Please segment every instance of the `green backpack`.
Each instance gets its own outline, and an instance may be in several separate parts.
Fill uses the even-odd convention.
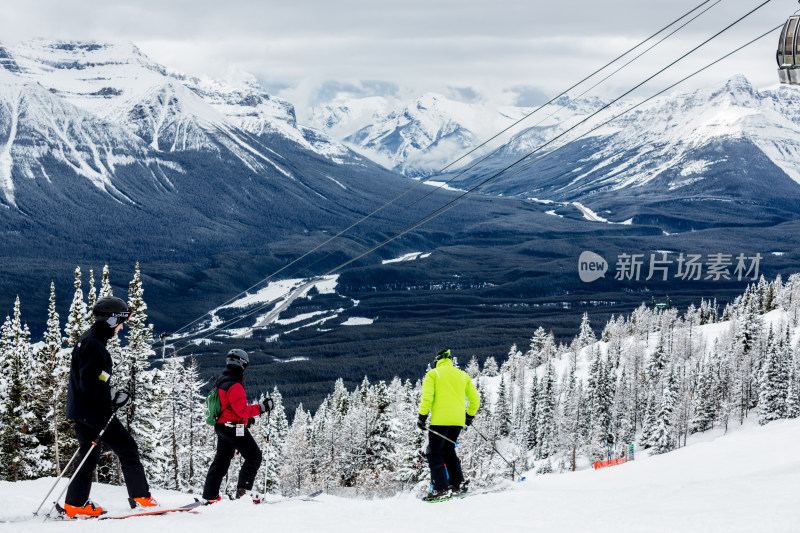
[[[222,411],[218,387],[214,387],[207,396],[203,404],[206,423],[211,426],[214,426],[220,416]]]

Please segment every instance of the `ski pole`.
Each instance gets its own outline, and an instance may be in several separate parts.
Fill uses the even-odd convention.
[[[79,448],[75,450],[73,455],[67,464],[62,470],[58,476],[55,482],[45,496],[42,501],[33,514],[34,516],[38,516],[38,514],[47,499],[52,492],[60,481],[64,474],[69,468],[79,453],[80,449]]]
[[[516,479],[515,470],[515,465],[510,462],[503,457],[491,441],[475,428],[473,426],[473,430],[487,442],[498,456],[511,467],[512,471],[512,481]]]
[[[91,447],[87,451],[80,463],[75,469],[67,484],[56,499],[52,507],[46,516],[49,517],[58,502],[64,494],[92,452],[94,448],[98,446],[103,435],[116,415],[116,411],[120,408],[116,407],[112,410],[112,414],[92,443]],[[55,484],[45,498],[46,499],[55,487]],[[39,508],[35,514],[33,515],[37,515]],[[57,479],[56,484],[59,483]]]
[[[429,432],[434,434],[444,439],[445,440],[450,442],[457,446],[459,442],[453,441],[453,440],[438,432],[434,430],[429,427],[428,430]]]

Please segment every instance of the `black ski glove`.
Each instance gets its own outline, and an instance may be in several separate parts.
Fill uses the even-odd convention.
[[[246,425],[246,428],[249,428],[254,424],[255,420],[254,418],[249,418]]]
[[[466,426],[471,426],[472,423],[474,419],[474,415],[472,415],[466,414],[465,425]]]
[[[129,405],[132,401],[129,393],[123,390],[119,390],[111,389],[112,401],[112,405],[117,409],[121,409]]]
[[[425,431],[427,428],[427,415],[422,415],[420,414],[418,418],[417,427],[421,430]]]
[[[261,408],[261,413],[267,413],[271,411],[274,407],[274,403],[272,399],[268,397],[267,397],[259,404]]]

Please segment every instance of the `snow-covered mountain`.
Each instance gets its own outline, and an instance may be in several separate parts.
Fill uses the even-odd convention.
[[[131,43],[68,42],[37,40],[4,47],[1,55],[7,70],[23,79],[42,86],[63,100],[96,116],[132,128],[156,150],[169,151],[214,147],[213,140],[206,138],[204,132],[222,131],[231,136],[230,129],[235,128],[257,136],[267,133],[283,136],[320,155],[340,160],[348,156],[348,150],[320,133],[297,125],[293,104],[268,94],[252,75],[233,70],[226,80],[189,77],[153,62]]]
[[[524,108],[458,102],[432,92],[410,102],[403,102],[382,97],[354,98],[340,98],[313,111],[311,121],[315,126],[328,132],[354,149],[387,167],[411,177],[424,177],[435,172],[517,120],[530,110]]]
[[[800,90],[786,85],[758,91],[742,76],[735,76],[721,86],[659,97],[578,140],[578,136],[634,105],[635,101],[619,101],[582,125],[578,124],[605,105],[599,98],[561,98],[533,114],[509,132],[513,135],[489,160],[462,174],[455,173],[487,155],[488,149],[479,150],[465,162],[447,170],[454,186],[464,190],[533,151],[538,157],[555,148],[559,150],[530,168],[514,173],[522,164],[483,190],[487,193],[560,202],[565,209],[557,214],[577,213],[571,203],[579,202],[617,222],[628,220],[650,224],[658,219],[666,232],[713,224],[705,214],[716,212],[720,203],[757,203],[746,210],[749,217],[761,213],[760,222],[786,220],[797,210],[800,193]],[[534,109],[460,103],[430,94],[403,106],[381,99],[341,100],[317,110],[313,123],[383,165],[413,177],[429,176]],[[683,220],[681,213],[700,212],[700,220]],[[573,130],[538,152],[538,148],[575,126]],[[677,212],[663,212],[671,204],[677,207]],[[728,210],[721,210],[736,214],[740,207]],[[721,224],[730,221],[722,214]]]
[[[571,132],[534,156],[538,157],[553,149],[559,149],[528,168],[526,161],[485,189],[488,193],[560,202],[565,206],[578,201],[616,223],[631,219],[633,223],[654,224],[669,232],[718,225],[777,222],[794,219],[800,207],[800,167],[797,163],[800,152],[800,89],[785,86],[759,91],[743,77],[737,76],[719,87],[670,96],[649,102],[581,139],[565,145],[576,136]],[[464,187],[480,180],[526,155],[564,131],[564,125],[535,126],[518,134],[489,160],[462,176],[453,176],[456,186]],[[617,104],[576,129],[574,133],[582,133],[619,113],[634,103]],[[572,124],[589,115],[575,112],[569,119]]]
[[[297,241],[290,236],[343,228],[368,206],[380,205],[407,187],[407,180],[388,171],[320,132],[297,124],[292,104],[269,95],[250,75],[234,73],[226,80],[191,78],[153,62],[131,44],[95,42],[35,41],[0,46],[0,232],[2,239],[0,274],[10,287],[4,296],[45,286],[32,280],[36,271],[49,278],[57,265],[83,255],[93,262],[176,261],[182,268],[165,267],[171,276],[213,255],[248,247],[267,257],[283,245],[293,250]],[[30,261],[35,266],[22,276],[19,266]],[[228,269],[223,276],[230,281],[237,271]]]

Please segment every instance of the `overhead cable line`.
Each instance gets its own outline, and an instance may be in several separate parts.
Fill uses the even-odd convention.
[[[466,196],[498,178],[506,172],[593,118],[620,100],[661,74],[747,18],[773,0],[766,0],[744,15],[650,76],[590,115],[563,132],[482,181],[428,214],[418,219],[384,240],[358,255],[317,277],[322,278],[330,275],[360,259],[442,214],[461,202]],[[501,179],[505,179],[526,169],[547,156],[631,111],[650,100],[710,67],[781,27],[780,26],[760,36],[692,74],[594,128],[584,133],[580,136],[537,159],[528,165]],[[210,330],[199,332],[195,335],[191,335],[187,338],[202,335],[206,336],[215,331],[226,329],[244,319],[272,305],[276,301],[271,301],[242,315],[231,321],[225,321],[221,324],[216,325]]]
[[[418,182],[396,197],[361,218],[352,224],[292,261],[226,301],[218,307],[223,307],[235,301],[242,296],[300,261],[375,215],[396,202],[424,183],[441,174],[449,168],[458,163],[529,118],[539,111],[598,74],[688,16],[700,9],[713,0],[705,0],[698,5],[671,22],[648,37],[570,87],[493,136],[467,152],[433,174]],[[208,312],[178,329],[172,335],[177,334],[199,322],[209,314]],[[712,7],[722,0],[718,0]],[[475,168],[473,164],[470,168]]]

